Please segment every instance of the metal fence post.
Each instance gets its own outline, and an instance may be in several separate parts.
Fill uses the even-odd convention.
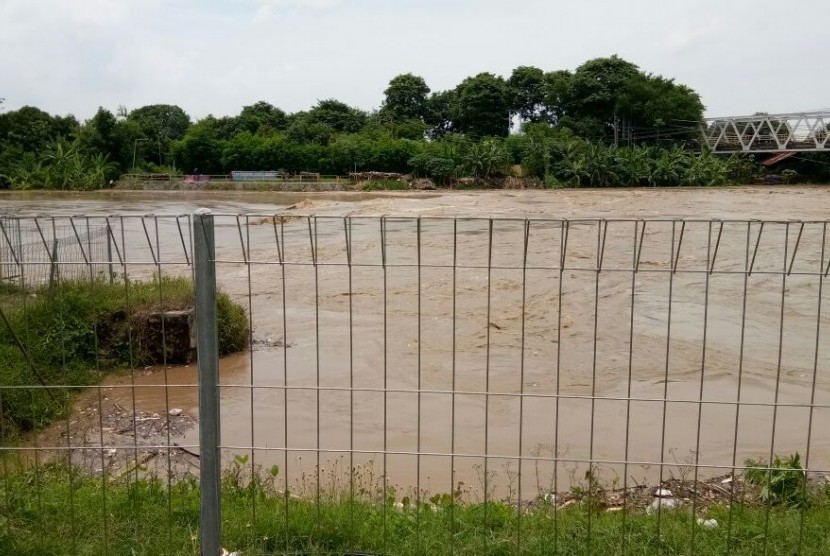
[[[201,552],[202,556],[218,556],[221,551],[220,460],[219,455],[220,433],[220,423],[218,375],[218,339],[217,326],[214,218],[209,209],[198,209],[194,216],[194,248],[195,302],[197,338],[199,399],[200,481],[201,493],[200,508]]]
[[[113,285],[114,279],[113,256],[112,249],[112,231],[108,220],[106,226],[107,250],[107,259],[108,263],[107,270],[109,283]]]
[[[16,236],[18,259],[19,263],[20,285],[21,289],[25,291],[26,285],[25,269],[23,256],[23,244],[21,224],[21,218],[16,218],[16,226],[17,238]]]

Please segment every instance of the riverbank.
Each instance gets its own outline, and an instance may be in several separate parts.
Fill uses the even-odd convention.
[[[261,191],[288,192],[327,192],[356,190],[353,184],[348,179],[312,182],[304,181],[238,181],[226,180],[204,181],[187,181],[183,179],[174,179],[169,181],[145,180],[120,180],[115,186],[115,190],[132,191]]]
[[[182,278],[163,278],[150,281],[93,280],[74,282],[57,282],[30,290],[7,285],[0,292],[0,308],[3,312],[3,325],[0,329],[0,383],[5,387],[2,392],[2,431],[0,442],[14,441],[21,433],[41,429],[66,415],[79,391],[98,384],[109,375],[121,369],[140,367],[167,362],[189,363],[195,359],[195,327],[192,316],[193,290],[190,280]],[[249,329],[246,311],[221,292],[217,297],[217,312],[220,325],[219,351],[222,355],[246,348]]]
[[[317,494],[304,496],[283,490],[280,470],[272,467],[252,482],[250,461],[239,456],[224,470],[222,496],[222,545],[243,554],[299,553],[474,554],[580,554],[659,553],[668,554],[823,554],[830,541],[830,507],[826,493],[816,493],[809,506],[795,508],[765,503],[742,495],[732,503],[686,504],[674,509],[667,504],[658,511],[647,511],[635,506],[604,507],[597,496],[583,495],[562,503],[552,496],[519,510],[510,502],[469,502],[448,494],[432,496],[429,500],[382,498],[377,479],[368,484],[363,473],[351,493],[345,483],[338,491],[324,485]],[[0,552],[8,554],[104,553],[129,554],[199,553],[199,488],[196,479],[170,482],[162,478],[92,476],[55,465],[27,471],[6,470],[0,479]]]

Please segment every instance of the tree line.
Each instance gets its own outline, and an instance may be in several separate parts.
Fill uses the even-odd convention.
[[[177,105],[156,104],[114,113],[102,107],[83,124],[72,116],[53,116],[33,106],[0,113],[0,184],[13,187],[94,188],[127,172],[171,172],[224,174],[232,170],[277,170],[341,175],[357,171],[412,173],[445,185],[463,176],[482,178],[502,175],[510,165],[521,165],[524,172],[551,185],[712,185],[749,178],[752,164],[742,157],[722,158],[701,152],[697,140],[704,107],[699,95],[689,87],[647,72],[614,55],[587,61],[573,71],[549,71],[520,65],[507,78],[484,72],[466,79],[450,90],[432,91],[423,78],[409,73],[391,79],[380,108],[369,113],[334,99],[321,100],[307,110],[289,114],[264,100],[242,108],[237,116],[205,117],[195,122]]]

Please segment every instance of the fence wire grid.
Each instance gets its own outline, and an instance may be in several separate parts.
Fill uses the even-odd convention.
[[[715,502],[729,505],[728,519],[720,525],[723,553],[741,552],[734,540],[733,513],[745,500],[744,472],[755,464],[772,473],[774,459],[799,453],[805,486],[825,484],[830,474],[830,401],[824,283],[830,271],[826,221],[545,219],[310,216],[280,213],[73,217],[4,217],[0,223],[0,299],[7,352],[19,353],[30,382],[0,384],[0,425],[5,483],[23,466],[41,474],[58,461],[101,481],[101,513],[106,516],[107,492],[115,482],[160,478],[167,485],[167,531],[172,541],[181,503],[173,495],[175,485],[198,477],[202,486],[200,545],[204,554],[218,553],[229,525],[226,490],[268,479],[280,511],[252,496],[245,519],[252,532],[264,521],[281,521],[280,537],[258,546],[264,551],[299,553],[298,544],[326,553],[321,540],[331,503],[377,504],[382,545],[375,552],[389,553],[391,515],[423,507],[448,513],[445,552],[453,552],[465,525],[452,515],[466,505],[481,504],[485,523],[506,506],[518,517],[510,552],[534,551],[522,524],[535,511],[551,511],[549,552],[557,552],[564,534],[579,534],[590,553],[598,512],[587,510],[578,533],[567,533],[563,512],[595,497],[604,512],[618,512],[623,521],[652,510],[656,538],[674,499],[689,511],[690,554],[701,536],[696,518]],[[140,308],[141,320],[99,314],[86,328],[96,349],[84,359],[94,377],[82,380],[69,360],[46,370],[28,328],[37,305],[72,295],[60,286],[92,290],[104,282],[127,309]],[[245,310],[245,347],[216,360],[216,339],[204,336],[215,328],[221,338],[231,324],[215,316],[214,286]],[[104,348],[112,338],[113,318],[129,321],[128,363],[115,364]],[[298,499],[311,504],[318,538],[296,539],[289,525]],[[14,421],[14,403],[35,407],[48,396],[65,404],[48,419],[32,414]],[[171,278],[202,289],[184,305],[167,299]],[[422,513],[415,510],[412,553],[436,551],[421,534]],[[777,515],[769,499],[762,546]],[[801,552],[806,515],[802,509],[802,525],[790,541]]]
[[[0,256],[0,281],[16,283],[24,288],[62,280],[75,280],[106,276],[112,270],[112,264],[103,261],[113,261],[112,246],[113,239],[106,226],[91,224],[87,218],[73,219],[69,225],[59,225],[53,220],[35,220],[25,221],[21,219],[5,217],[0,214],[0,234],[2,238]],[[91,261],[102,261],[95,265]]]

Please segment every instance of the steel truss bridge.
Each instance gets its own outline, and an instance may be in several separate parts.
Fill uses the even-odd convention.
[[[705,119],[701,127],[704,143],[715,153],[748,152],[767,153],[830,152],[830,111],[780,114],[757,114],[750,116],[743,116]]]

